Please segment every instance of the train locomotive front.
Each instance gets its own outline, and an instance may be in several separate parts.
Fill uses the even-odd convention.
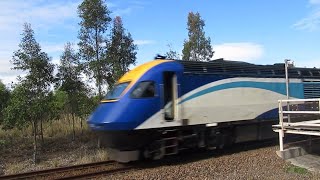
[[[180,150],[194,148],[205,148],[210,149],[226,147],[236,143],[269,139],[278,136],[272,130],[272,124],[278,123],[278,100],[287,98],[284,65],[257,65],[238,61],[216,60],[208,62],[198,62],[175,60],[166,60],[162,59],[149,62],[138,67],[127,73],[118,81],[113,90],[109,92],[88,120],[89,127],[99,134],[101,144],[109,149],[109,156],[115,160],[125,162],[137,160],[141,157],[155,159],[159,159],[166,155],[177,154]],[[319,83],[320,79],[320,70],[313,68],[290,68],[289,73],[290,78],[289,89],[290,98],[318,98],[320,93]]]
[[[153,129],[147,128],[150,121],[146,122],[146,120],[154,119],[158,119],[160,114],[162,114],[162,108],[168,103],[172,105],[171,99],[178,95],[173,92],[172,83],[177,81],[178,74],[182,72],[182,66],[174,61],[166,60],[155,60],[137,67],[124,75],[116,84],[112,90],[108,92],[99,105],[87,121],[92,130],[97,132],[101,146],[108,148],[111,158],[118,161],[126,162],[139,159],[142,151],[160,135]],[[169,93],[163,91],[164,85],[166,89],[170,88],[172,89]],[[169,109],[167,113],[172,116],[173,112]]]

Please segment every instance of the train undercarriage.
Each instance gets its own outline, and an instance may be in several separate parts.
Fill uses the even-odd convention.
[[[100,137],[101,146],[107,147],[110,159],[122,162],[128,162],[143,159],[151,159],[156,160],[161,159],[165,156],[177,154],[182,150],[200,148],[212,150],[213,149],[220,149],[231,145],[235,143],[269,139],[277,137],[277,134],[272,131],[272,124],[276,124],[277,120],[269,121],[252,121],[229,123],[222,123],[215,126],[198,125],[196,126],[185,126],[159,129],[137,130],[133,131],[101,132],[99,137]]]

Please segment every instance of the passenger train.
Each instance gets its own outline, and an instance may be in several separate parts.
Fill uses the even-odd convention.
[[[278,99],[286,99],[286,92],[285,69],[284,64],[264,65],[258,65],[242,62],[219,59],[208,62],[201,62],[177,60],[159,58],[139,66],[125,74],[107,94],[89,118],[87,122],[92,130],[98,133],[101,145],[108,148],[111,159],[123,162],[135,161],[141,158],[160,159],[166,155],[176,154],[183,149],[196,148],[202,148],[215,149],[241,142],[272,138],[278,136],[272,130],[272,124],[278,123]],[[294,68],[288,69],[290,78],[289,89],[290,98],[309,98],[320,97],[320,70],[315,68]]]

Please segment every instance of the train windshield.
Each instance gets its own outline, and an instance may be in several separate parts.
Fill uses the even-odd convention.
[[[105,100],[111,100],[118,99],[123,91],[124,91],[129,84],[131,82],[124,82],[126,83],[122,83],[115,85],[113,89],[109,91],[105,97]]]

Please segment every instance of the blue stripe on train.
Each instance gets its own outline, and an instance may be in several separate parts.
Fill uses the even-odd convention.
[[[208,88],[198,92],[182,100],[179,104],[180,104],[187,101],[201,96],[210,93],[221,90],[233,88],[242,88],[246,87],[263,89],[275,92],[281,94],[286,95],[286,84],[281,82],[259,82],[245,81],[241,81],[239,82],[235,82],[227,83]],[[301,83],[290,83],[289,89],[291,89],[289,93],[291,97],[298,98],[304,98],[303,91],[303,84]]]
[[[275,109],[272,109],[261,114],[254,119],[262,120],[275,119],[277,119],[279,116],[278,112],[279,112],[278,108],[273,108]]]

